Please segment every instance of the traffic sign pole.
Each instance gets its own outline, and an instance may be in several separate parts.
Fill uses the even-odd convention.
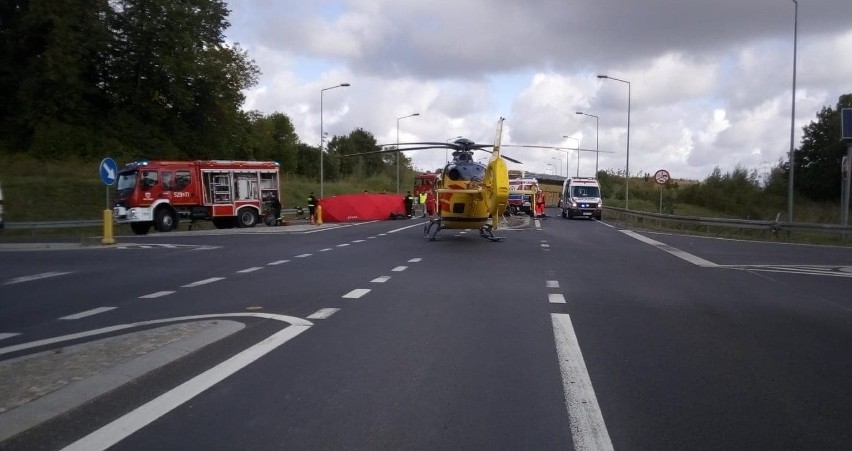
[[[105,245],[110,244],[115,244],[115,240],[113,236],[113,222],[112,211],[109,204],[109,187],[116,181],[117,173],[117,163],[111,158],[104,158],[101,162],[99,168],[99,173],[102,181],[106,186],[106,199],[105,208],[103,211],[103,237],[101,243]]]

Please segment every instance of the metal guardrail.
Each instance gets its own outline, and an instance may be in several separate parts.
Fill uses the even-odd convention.
[[[832,234],[839,236],[844,243],[847,235],[852,235],[852,226],[835,225],[831,224],[801,223],[793,223],[778,221],[731,219],[681,216],[637,211],[614,207],[603,207],[606,210],[635,218],[650,219],[687,225],[697,225],[711,227],[723,227],[741,229],[763,230],[775,234],[783,232],[798,232]]]
[[[104,220],[100,219],[94,220],[72,220],[50,221],[7,222],[4,228],[10,230],[26,230],[49,229],[61,229],[78,228],[97,227],[102,226]],[[297,215],[299,211],[295,208],[288,209],[284,208],[281,215]],[[306,215],[307,213],[307,208],[303,208]]]

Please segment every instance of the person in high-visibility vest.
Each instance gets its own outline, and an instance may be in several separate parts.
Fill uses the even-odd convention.
[[[317,199],[314,195],[314,192],[310,192],[310,194],[307,200],[307,204],[309,212],[310,224],[315,224],[316,220],[316,215],[315,217],[317,203]]]
[[[427,197],[427,195],[425,192],[421,192],[418,196],[418,202],[422,207],[420,208],[423,208],[423,213],[422,217],[426,217],[426,210],[425,206]]]
[[[545,202],[545,195],[544,191],[539,188],[539,189],[536,195],[535,206],[535,216],[545,216],[545,210],[544,212]]]

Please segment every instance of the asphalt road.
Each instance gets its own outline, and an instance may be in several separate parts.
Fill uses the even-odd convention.
[[[423,239],[421,220],[390,221],[321,228],[263,228],[225,233],[183,232],[118,238],[118,246],[86,248],[0,249],[0,393],[15,393],[39,376],[66,377],[53,393],[41,394],[22,406],[0,407],[0,449],[387,449],[613,449],[634,450],[731,449],[848,449],[852,439],[852,249],[736,241],[623,230],[604,221],[560,219],[554,212],[548,219],[496,233],[506,239],[492,244],[474,232],[443,230],[434,243]],[[25,409],[41,411],[52,396],[54,413],[3,439],[2,434]],[[91,380],[107,375],[120,382],[93,393]],[[68,373],[84,361],[102,365],[83,376]]]

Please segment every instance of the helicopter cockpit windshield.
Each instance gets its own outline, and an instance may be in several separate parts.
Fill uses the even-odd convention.
[[[451,181],[472,182],[480,183],[484,180],[486,168],[482,165],[471,161],[456,161],[447,165],[446,169],[447,176]]]

